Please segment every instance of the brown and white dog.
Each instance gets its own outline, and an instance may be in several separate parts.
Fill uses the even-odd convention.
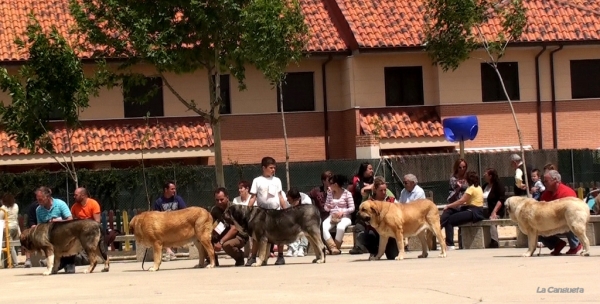
[[[446,247],[445,240],[441,233],[440,216],[437,207],[431,200],[425,199],[419,199],[406,204],[401,204],[378,201],[365,201],[359,206],[358,218],[373,227],[380,236],[379,242],[378,255],[370,257],[370,260],[380,259],[383,255],[389,238],[391,237],[396,239],[399,251],[399,255],[394,259],[401,260],[404,258],[404,237],[418,236],[422,245],[422,253],[418,258],[426,258],[428,255],[428,246],[426,236],[428,230],[432,232],[440,242],[441,250],[439,257],[446,257]]]
[[[178,247],[193,242],[198,250],[199,256],[199,263],[196,267],[203,268],[207,254],[211,263],[205,267],[210,268],[215,267],[214,249],[211,240],[213,228],[213,219],[210,213],[204,208],[192,206],[187,208],[168,212],[150,211],[143,212],[137,215],[132,218],[129,225],[133,232],[137,244],[153,248],[153,258],[154,264],[148,271],[158,271],[162,261],[162,251],[163,247]]]
[[[571,231],[576,235],[583,244],[583,250],[580,254],[583,256],[589,256],[589,241],[586,234],[586,229],[590,216],[589,206],[581,199],[574,197],[569,197],[547,202],[540,202],[532,198],[513,196],[506,199],[505,206],[511,220],[517,223],[519,228],[523,234],[527,235],[528,239],[528,251],[522,255],[528,257],[532,256],[536,248],[538,236],[550,236]]]

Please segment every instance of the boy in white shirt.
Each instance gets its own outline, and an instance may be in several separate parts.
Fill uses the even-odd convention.
[[[261,161],[262,171],[262,175],[254,179],[250,191],[251,197],[248,206],[252,207],[256,204],[258,207],[266,209],[285,209],[287,206],[286,201],[283,195],[282,184],[279,178],[274,176],[276,165],[275,159],[271,157],[264,157]],[[256,262],[256,257],[258,250],[258,244],[252,244],[251,255],[247,261],[246,266],[250,266]],[[281,265],[285,264],[285,261],[283,253],[284,244],[277,244],[278,257],[274,265]]]

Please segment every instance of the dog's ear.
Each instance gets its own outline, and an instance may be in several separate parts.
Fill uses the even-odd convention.
[[[505,209],[507,213],[510,213],[511,211],[511,207],[510,209],[512,198],[513,197],[510,197],[505,200]]]
[[[370,204],[370,208],[377,217],[379,217],[381,213],[380,214],[380,209],[381,205],[379,205],[379,206],[371,201]]]

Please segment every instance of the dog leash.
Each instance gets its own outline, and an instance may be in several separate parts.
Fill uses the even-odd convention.
[[[141,266],[143,271],[145,271],[148,269],[144,269],[144,265],[147,254],[149,248],[146,248],[145,251],[143,258],[142,264]]]

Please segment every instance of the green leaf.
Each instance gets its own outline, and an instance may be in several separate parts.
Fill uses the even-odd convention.
[[[426,19],[425,48],[434,64],[439,65],[443,71],[454,70],[463,62],[468,59],[473,51],[483,47],[490,53],[490,61],[496,62],[503,56],[508,43],[520,38],[527,24],[526,13],[522,0],[426,0]],[[484,29],[488,27],[493,19],[495,24],[500,24],[495,37],[486,37]]]
[[[83,65],[73,49],[55,27],[45,32],[34,17],[30,14],[25,32],[26,40],[16,39],[19,50],[28,52],[29,58],[16,74],[10,76],[6,69],[0,69],[0,89],[12,98],[10,105],[0,105],[0,113],[4,130],[17,142],[18,146],[35,153],[40,149],[55,152],[49,137],[51,112],[59,116],[68,129],[78,128],[79,122],[78,115],[81,110],[89,107],[89,95],[97,95],[100,87],[106,84],[109,79],[103,63],[99,61],[93,77],[87,77],[84,72]]]

